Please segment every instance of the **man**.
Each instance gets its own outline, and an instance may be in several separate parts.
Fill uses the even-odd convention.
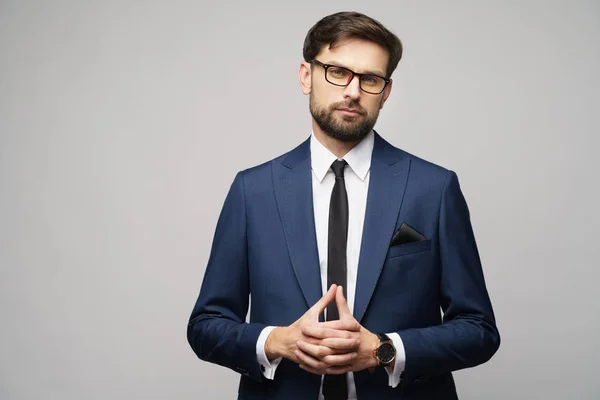
[[[262,165],[238,173],[223,206],[200,294],[188,324],[188,341],[199,358],[225,366],[241,373],[239,399],[457,399],[452,371],[485,363],[497,351],[500,341],[485,283],[468,211],[455,173],[393,147],[372,129],[392,89],[391,75],[401,58],[402,48],[398,38],[375,20],[358,13],[339,13],[323,18],[308,32],[298,75],[303,93],[309,95],[313,131],[311,137],[292,151]],[[245,322],[251,298],[250,322]]]

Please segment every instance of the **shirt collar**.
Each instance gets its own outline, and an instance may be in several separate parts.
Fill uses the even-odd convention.
[[[364,139],[346,154],[343,158],[355,174],[363,181],[364,181],[370,168],[372,153],[374,146],[374,132],[371,130]],[[313,132],[310,140],[311,162],[311,167],[319,182],[322,182],[325,176],[330,168],[332,163],[338,158],[319,142]]]

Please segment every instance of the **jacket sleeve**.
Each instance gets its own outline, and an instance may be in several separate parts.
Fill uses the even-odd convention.
[[[470,220],[470,214],[456,175],[453,171],[448,171],[440,203],[439,222],[440,297],[443,314],[443,325],[421,328],[409,329],[398,332],[405,347],[406,361],[402,382],[408,384],[425,380],[432,376],[448,373],[452,371],[475,366],[489,360],[499,348],[500,340],[491,303],[487,291],[481,264]]]
[[[209,259],[198,299],[193,309],[187,328],[187,336],[190,346],[200,359],[227,367],[259,381],[263,380],[256,354],[256,345],[259,335],[266,325],[244,322],[248,311],[250,290],[247,254],[246,212],[243,176],[243,172],[239,172],[236,177],[225,200],[217,225]]]

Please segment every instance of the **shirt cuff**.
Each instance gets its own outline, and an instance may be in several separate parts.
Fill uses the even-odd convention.
[[[257,360],[260,366],[260,369],[264,377],[270,380],[274,379],[275,372],[278,366],[282,359],[281,357],[273,360],[270,363],[265,352],[265,347],[266,341],[269,335],[276,326],[266,326],[262,331],[259,336],[257,341],[256,348]]]
[[[405,351],[402,340],[398,333],[389,333],[388,336],[391,339],[396,350],[396,355],[394,364],[389,366],[385,368],[388,374],[389,378],[389,386],[393,387],[393,388],[397,387],[401,380],[401,376],[404,371],[405,367],[406,358]]]

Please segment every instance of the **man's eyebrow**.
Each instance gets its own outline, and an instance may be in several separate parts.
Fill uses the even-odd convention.
[[[350,68],[340,63],[333,61],[329,62],[323,62],[324,64],[329,65],[345,68],[352,71],[355,71]],[[358,72],[356,73],[375,75],[383,77],[385,77],[385,73],[381,71],[368,71],[364,72]]]

